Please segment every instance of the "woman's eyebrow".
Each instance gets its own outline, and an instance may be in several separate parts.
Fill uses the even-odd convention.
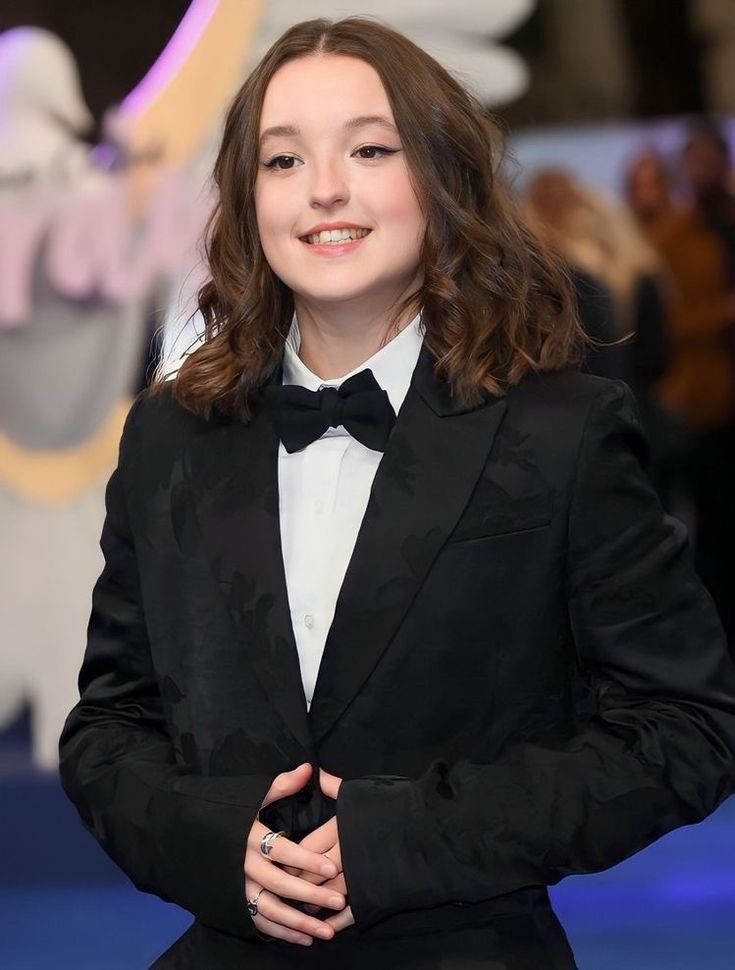
[[[354,130],[369,126],[381,126],[397,134],[397,128],[387,117],[380,115],[364,115],[348,119],[343,126],[346,130]],[[268,138],[277,137],[297,136],[301,134],[301,129],[294,125],[277,125],[265,129],[259,138],[261,146]]]
[[[381,126],[386,128],[397,134],[397,128],[389,119],[381,115],[365,115],[352,118],[345,122],[344,127],[346,129],[353,130],[364,127],[371,126]]]
[[[261,145],[269,138],[273,137],[296,136],[300,134],[300,130],[298,127],[291,125],[277,125],[264,130],[259,139]]]

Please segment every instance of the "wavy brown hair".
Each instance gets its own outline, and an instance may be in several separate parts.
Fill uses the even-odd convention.
[[[421,308],[426,344],[436,360],[436,372],[448,381],[456,398],[464,405],[479,403],[485,391],[499,395],[529,372],[559,369],[579,360],[582,334],[569,284],[561,265],[524,226],[501,175],[502,149],[499,128],[482,105],[434,59],[399,33],[377,22],[352,17],[335,22],[319,18],[293,26],[274,44],[238,92],[227,114],[222,143],[213,173],[219,197],[206,229],[206,253],[211,277],[199,291],[198,304],[205,326],[203,343],[183,362],[173,382],[174,397],[189,410],[203,413],[213,407],[226,414],[248,418],[256,395],[280,363],[294,308],[292,293],[270,268],[262,250],[255,216],[254,187],[257,173],[260,116],[266,88],[276,71],[289,60],[316,54],[337,54],[361,58],[379,74],[392,108],[412,179],[428,224],[420,253],[424,271],[422,288],[394,308],[396,321],[409,310]]]

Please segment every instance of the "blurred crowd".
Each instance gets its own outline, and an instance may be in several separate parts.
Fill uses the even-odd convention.
[[[620,197],[608,197],[579,182],[572,172],[556,169],[537,170],[527,182],[522,201],[527,219],[534,231],[565,260],[576,290],[581,320],[591,340],[584,366],[589,372],[626,381],[636,394],[650,450],[649,472],[666,508],[688,524],[699,571],[716,602],[732,645],[735,639],[735,197],[732,160],[727,140],[714,124],[703,121],[691,127],[674,160],[651,148],[640,152],[622,173]]]

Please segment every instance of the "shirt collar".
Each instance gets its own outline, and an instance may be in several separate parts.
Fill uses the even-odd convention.
[[[283,384],[298,384],[310,390],[317,390],[323,386],[339,387],[346,379],[366,369],[370,369],[379,385],[385,390],[397,415],[406,396],[422,345],[424,330],[419,313],[403,330],[367,360],[348,373],[338,378],[324,380],[313,373],[301,360],[298,355],[301,338],[295,313],[284,349],[283,372]]]

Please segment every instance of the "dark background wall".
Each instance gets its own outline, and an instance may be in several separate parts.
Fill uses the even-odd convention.
[[[109,105],[119,103],[143,76],[165,46],[189,6],[189,0],[73,0],[2,0],[0,7],[0,30],[23,25],[32,25],[47,28],[58,35],[69,45],[80,67],[84,92],[89,106],[98,122]]]
[[[638,117],[698,113],[706,110],[702,71],[703,48],[701,35],[695,30],[690,3],[686,0],[666,0],[665,5],[658,0],[622,0],[621,7],[630,50],[634,82],[632,111]]]
[[[511,126],[518,126],[697,114],[709,111],[703,83],[702,63],[708,48],[696,26],[695,0],[540,0],[533,14],[505,43],[522,55],[531,68],[532,82],[527,94],[501,112]]]

